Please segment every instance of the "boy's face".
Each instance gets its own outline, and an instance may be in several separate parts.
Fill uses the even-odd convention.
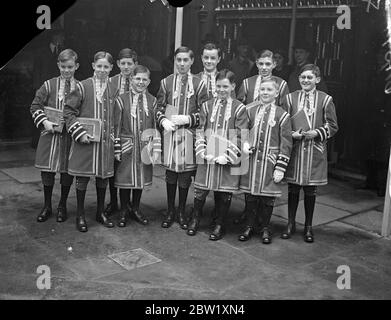
[[[295,60],[298,65],[301,65],[308,61],[309,53],[307,50],[299,48],[297,48],[296,50],[295,48],[294,54]]]
[[[64,61],[60,61],[57,63],[61,76],[66,79],[71,79],[74,75],[75,71],[79,68],[79,64],[74,61],[76,60],[71,59]]]
[[[308,70],[303,72],[299,75],[299,81],[301,86],[304,91],[309,91],[313,90],[320,81],[320,77],[316,77],[316,76],[312,71]]]
[[[274,53],[274,57],[276,64],[276,66],[281,67],[282,67],[284,62],[284,58],[281,54],[277,53],[275,55]]]
[[[117,60],[117,65],[120,70],[121,74],[127,77],[130,76],[130,75],[136,66],[137,64],[137,62],[135,63],[132,58],[123,58],[119,60]]]
[[[227,99],[231,96],[231,92],[235,89],[235,84],[230,82],[229,79],[225,78],[226,79],[221,79],[216,81],[216,92],[219,99]]]
[[[136,92],[140,93],[144,91],[148,86],[150,83],[150,78],[148,74],[149,73],[138,73],[131,78],[131,83],[132,87]]]
[[[216,70],[217,66],[221,59],[218,54],[218,50],[216,49],[212,49],[214,50],[204,50],[202,56],[201,56],[203,64],[204,67],[207,72],[212,72]]]
[[[106,79],[109,75],[113,67],[113,65],[109,63],[107,59],[103,58],[102,59],[98,59],[96,62],[92,63],[92,66],[95,72],[96,76],[100,79]]]
[[[188,73],[194,61],[195,60],[190,57],[190,53],[179,53],[175,56],[174,61],[175,59],[175,65],[178,72],[183,75]]]
[[[278,95],[278,91],[274,84],[271,82],[265,82],[260,84],[260,96],[262,103],[267,104],[274,102]]]
[[[264,77],[268,77],[272,74],[272,70],[276,67],[276,64],[272,58],[268,57],[263,57],[265,58],[259,58],[256,62],[257,66],[261,76]]]

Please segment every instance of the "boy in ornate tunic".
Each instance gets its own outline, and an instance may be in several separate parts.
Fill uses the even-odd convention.
[[[294,141],[291,157],[286,174],[286,179],[288,183],[288,224],[281,237],[288,240],[295,231],[295,220],[299,199],[299,194],[302,186],[304,190],[304,200],[305,216],[304,239],[307,242],[314,242],[314,237],[312,227],[312,221],[316,198],[317,186],[327,184],[327,140],[334,136],[338,129],[335,107],[331,96],[323,92],[316,89],[316,85],[320,82],[320,70],[316,65],[310,64],[306,64],[301,70],[299,77],[300,84],[302,89],[289,94],[286,98],[283,107],[293,118],[300,112],[304,111],[305,117],[307,124],[308,130],[298,130],[292,133],[292,137]]]
[[[261,237],[264,244],[270,244],[272,237],[269,225],[276,197],[282,196],[281,188],[278,184],[283,178],[289,161],[292,144],[290,115],[281,108],[275,105],[275,100],[278,95],[278,91],[279,85],[273,78],[262,80],[260,87],[260,101],[255,101],[247,106],[247,112],[249,120],[250,139],[243,144],[243,154],[250,154],[249,161],[249,170],[241,177],[240,188],[249,194],[247,198],[248,220],[247,227],[239,237],[240,242],[249,240],[253,232],[257,222],[261,219],[262,227]]]
[[[95,177],[96,182],[97,204],[96,220],[105,226],[110,228],[114,226],[113,222],[108,218],[104,211],[104,207],[105,195],[108,179],[114,175],[114,141],[113,108],[116,89],[109,80],[109,74],[113,66],[113,58],[109,53],[101,51],[95,54],[92,66],[94,70],[94,76],[81,82],[77,89],[69,94],[66,100],[64,110],[64,116],[68,131],[71,135],[73,139],[69,160],[68,173],[76,177],[77,210],[76,227],[81,232],[85,232],[89,230],[85,219],[84,204],[85,196],[88,183],[91,177]],[[99,121],[100,131],[100,141],[94,141],[94,137],[89,134],[80,122],[79,117]]]
[[[201,162],[198,166],[195,181],[195,190],[194,207],[187,234],[192,236],[196,234],[198,227],[202,209],[209,191],[213,190],[215,194],[215,206],[217,215],[213,232],[210,235],[209,239],[215,241],[221,239],[224,233],[224,224],[230,205],[232,193],[239,190],[240,172],[235,173],[233,169],[235,168],[240,160],[241,129],[247,129],[248,124],[245,106],[239,101],[231,98],[231,93],[235,87],[235,77],[233,73],[226,68],[217,73],[216,82],[216,87],[217,97],[204,103],[201,108],[200,123],[196,136],[196,156],[200,158]],[[208,144],[212,144],[212,148],[208,148]],[[217,140],[217,145],[212,142]]]
[[[171,226],[174,221],[175,215],[175,197],[177,186],[179,187],[179,206],[178,215],[179,223],[182,229],[187,229],[187,222],[185,216],[185,208],[188,192],[191,182],[191,177],[195,175],[197,166],[194,155],[194,130],[199,124],[199,112],[201,104],[208,99],[205,85],[203,81],[195,75],[191,74],[190,69],[194,61],[194,54],[188,47],[179,47],[174,54],[176,73],[173,74],[162,80],[157,97],[156,121],[160,129],[164,129],[163,150],[163,165],[166,169],[166,178],[168,209],[162,223],[162,228],[167,228]]]
[[[259,74],[251,77],[244,80],[239,90],[237,98],[246,105],[250,104],[251,102],[260,100],[260,85],[262,80],[269,79],[272,77],[274,78],[278,85],[278,94],[275,100],[275,104],[280,107],[284,98],[289,92],[288,86],[286,81],[281,78],[272,75],[273,70],[276,66],[276,62],[274,59],[273,52],[269,50],[262,50],[258,55],[256,61],[256,65],[258,69]],[[247,207],[247,194],[246,197],[246,207],[242,214],[239,218],[234,220],[234,223],[240,223],[244,221],[246,217]]]
[[[150,82],[150,72],[145,66],[137,65],[132,72],[131,89],[117,98],[114,111],[115,151],[115,158],[119,163],[115,177],[115,187],[120,189],[120,199],[121,205],[120,218],[118,224],[119,227],[125,227],[127,223],[128,207],[130,197],[130,193],[133,189],[131,212],[136,221],[144,225],[148,224],[148,220],[139,210],[140,201],[143,189],[152,185],[153,162],[161,155],[161,144],[160,133],[156,130],[154,112],[157,103],[156,98],[146,90]]]
[[[120,73],[114,76],[110,79],[114,86],[117,88],[116,97],[130,91],[131,85],[131,75],[134,69],[138,64],[138,58],[137,54],[134,50],[127,48],[120,50],[118,55],[117,64],[118,68],[120,69]],[[109,215],[113,214],[118,210],[117,189],[114,185],[114,176],[109,179],[110,201],[105,210],[105,213]],[[118,165],[117,160],[114,160],[114,171],[116,172]]]
[[[55,127],[61,124],[49,121],[44,109],[44,107],[51,107],[63,111],[65,97],[76,88],[78,81],[74,79],[74,74],[79,66],[77,53],[70,49],[66,49],[59,54],[57,64],[60,71],[60,76],[46,81],[37,92],[30,109],[35,125],[42,130],[37,148],[35,166],[41,170],[42,181],[44,188],[44,207],[39,214],[37,218],[38,222],[46,221],[52,213],[52,194],[54,183],[55,175],[58,171],[61,175],[60,181],[61,187],[61,196],[57,211],[57,222],[64,222],[67,218],[67,211],[66,204],[73,178],[67,173],[68,167],[68,159],[71,142],[71,138],[64,125],[62,132],[55,131]]]

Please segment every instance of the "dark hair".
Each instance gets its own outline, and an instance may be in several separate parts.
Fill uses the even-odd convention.
[[[300,73],[301,74],[306,71],[310,71],[317,77],[321,77],[321,74],[320,69],[317,65],[313,64],[306,64],[301,68]]]
[[[94,62],[98,61],[100,59],[107,59],[107,61],[111,64],[113,64],[113,58],[111,54],[107,52],[104,51],[101,51],[97,52],[94,56]]]
[[[257,55],[256,60],[260,59],[261,58],[269,58],[273,59],[273,52],[269,50],[264,50],[260,51]]]
[[[193,51],[189,48],[185,46],[180,46],[182,47],[178,47],[175,51],[174,56],[175,57],[180,53],[189,53],[191,59],[194,59],[194,55]]]
[[[132,74],[134,76],[138,73],[147,73],[149,77],[150,75],[150,70],[146,67],[142,65],[138,65],[133,69]]]
[[[279,85],[275,77],[271,76],[273,77],[271,77],[268,79],[263,79],[261,80],[261,84],[264,83],[270,82],[273,83],[274,86],[277,91],[278,91],[279,87]]]
[[[132,49],[128,48],[124,48],[119,52],[117,60],[120,60],[124,58],[130,58],[132,59],[134,63],[138,62],[138,56],[136,52]]]
[[[277,54],[281,55],[284,59],[285,61],[286,57],[286,54],[284,50],[280,49],[277,49],[272,52],[274,53],[273,56],[275,56]]]
[[[227,69],[223,69],[219,71],[216,76],[216,81],[219,80],[228,79],[232,85],[233,84],[236,82],[236,78],[234,73],[231,71]]]
[[[203,48],[201,54],[203,54],[204,50],[216,50],[218,51],[218,55],[220,58],[221,54],[221,50],[215,43],[209,42],[207,43],[203,46]]]
[[[62,51],[61,51],[58,56],[58,62],[64,62],[70,60],[74,60],[75,63],[77,63],[78,57],[77,53],[74,50],[70,49],[66,49]]]

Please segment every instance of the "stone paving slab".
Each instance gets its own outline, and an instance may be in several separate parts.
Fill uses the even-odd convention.
[[[348,191],[333,193],[325,195],[318,196],[316,200],[318,203],[327,205],[340,210],[344,210],[353,213],[357,213],[369,210],[374,208],[380,205],[384,202],[384,198],[377,197],[372,193],[368,191],[364,190],[356,190],[354,191]]]
[[[337,209],[328,205],[322,204],[318,199],[315,205],[315,209],[313,219],[313,226],[324,224],[351,215],[351,213],[347,211],[343,210]],[[296,221],[304,225],[305,219],[304,206],[304,202],[305,201],[301,200],[298,207],[297,212]],[[282,205],[284,206],[275,207],[273,213],[275,215],[287,219],[288,217],[288,205]]]
[[[2,169],[1,171],[16,180],[20,183],[29,183],[40,182],[41,180],[41,175],[39,170],[32,166],[28,166],[30,167],[21,167]]]
[[[383,217],[383,212],[382,212],[375,210],[371,210],[369,211],[350,216],[341,220],[341,222],[348,223],[365,230],[379,234],[381,234],[382,223]]]
[[[112,254],[108,256],[108,257],[128,271],[138,268],[161,262],[162,260],[155,257],[155,256],[141,248],[136,248],[138,249],[133,249],[128,251]]]
[[[0,173],[0,180],[3,184],[4,182],[5,181],[13,179],[9,176],[1,172]]]

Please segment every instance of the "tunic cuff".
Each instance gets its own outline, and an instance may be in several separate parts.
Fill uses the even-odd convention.
[[[274,169],[277,169],[283,172],[285,172],[288,166],[289,161],[289,157],[285,156],[287,155],[279,154],[277,158],[277,161]]]

